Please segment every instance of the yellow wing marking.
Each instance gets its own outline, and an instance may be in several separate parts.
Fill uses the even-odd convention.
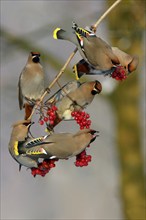
[[[26,152],[28,156],[29,155],[34,155],[47,154],[45,150],[42,148],[38,150],[30,150]]]
[[[15,141],[14,146],[14,152],[17,157],[19,155],[18,148],[18,141]]]
[[[77,68],[77,65],[75,65],[73,66],[73,70],[75,74],[75,75],[77,82],[79,80]]]

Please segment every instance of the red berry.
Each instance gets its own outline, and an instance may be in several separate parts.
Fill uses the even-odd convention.
[[[81,112],[81,116],[85,116],[86,113],[85,112]]]
[[[82,158],[81,161],[83,164],[85,162],[85,158]]]
[[[53,116],[49,116],[49,120],[54,120],[54,117]]]
[[[87,112],[86,117],[86,119],[90,118],[90,116]]]
[[[54,120],[50,120],[50,124],[53,125],[54,124]]]
[[[44,117],[44,121],[47,122],[49,120],[48,117]]]
[[[79,167],[80,166],[80,162],[78,161],[76,161],[75,164],[75,166]]]
[[[86,162],[85,161],[84,166],[88,166],[88,162]]]
[[[80,167],[83,167],[84,165],[84,163],[82,162],[80,162]]]
[[[51,110],[52,109],[54,111],[58,110],[57,109],[57,107],[56,106],[52,106]]]
[[[43,122],[45,121],[41,120],[39,121],[40,125],[43,125],[45,123]]]
[[[75,115],[74,111],[73,113],[72,111],[71,116],[74,117]]]
[[[84,126],[88,123],[85,121],[82,122],[83,126]]]
[[[91,120],[87,120],[87,125],[91,125]]]
[[[55,113],[51,111],[50,114],[50,116],[55,116]]]
[[[50,166],[50,168],[52,168],[56,166],[54,163],[51,163]]]
[[[80,116],[79,115],[78,120],[82,121],[82,116]]]
[[[86,151],[85,150],[81,152],[80,155],[81,156],[82,156],[86,155]]]
[[[77,111],[74,111],[74,116],[78,115],[77,114]]]
[[[91,155],[87,155],[87,160],[90,161],[91,161],[92,158]]]

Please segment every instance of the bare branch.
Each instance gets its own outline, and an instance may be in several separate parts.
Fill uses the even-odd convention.
[[[117,2],[116,0],[106,12],[105,10],[105,12],[97,21],[94,25],[95,28],[99,27],[98,26],[105,17],[118,5],[122,0],[117,0]]]

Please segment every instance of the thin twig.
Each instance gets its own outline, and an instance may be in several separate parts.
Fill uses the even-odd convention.
[[[31,119],[38,105],[42,102],[44,98],[48,93],[49,90],[50,92],[50,90],[54,85],[60,77],[61,77],[65,70],[68,65],[76,53],[78,49],[77,46],[74,51],[71,54],[62,68],[58,74],[57,74],[55,78],[52,82],[48,87],[47,89],[41,97],[39,101],[34,107],[31,114],[28,119],[28,120],[32,120]],[[111,7],[107,10],[105,12],[97,21],[93,26],[93,27],[95,31],[97,27],[106,16],[123,0],[118,0],[114,2],[112,6],[111,4]]]
[[[105,17],[118,5],[122,0],[118,0],[114,2],[106,12],[105,10],[105,12],[97,21],[94,25],[95,28],[99,27],[98,26]]]

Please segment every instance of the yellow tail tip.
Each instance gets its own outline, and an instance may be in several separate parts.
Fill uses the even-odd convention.
[[[77,67],[75,64],[73,67],[73,72],[75,73],[75,77],[78,82],[79,79],[78,74]]]
[[[54,39],[58,39],[57,34],[57,32],[62,28],[56,28],[53,32],[53,37]]]

